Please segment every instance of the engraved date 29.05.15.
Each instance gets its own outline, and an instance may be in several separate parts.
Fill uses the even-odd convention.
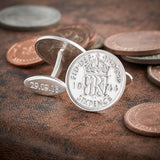
[[[30,84],[30,88],[36,90],[44,91],[47,92],[58,93],[59,89],[59,87],[54,85],[46,84],[48,83],[43,83],[35,82],[31,81]]]

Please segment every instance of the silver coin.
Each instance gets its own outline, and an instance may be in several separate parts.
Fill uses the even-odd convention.
[[[121,56],[124,60],[129,62],[141,64],[160,64],[160,54],[155,54],[157,55],[143,56]]]
[[[56,24],[60,21],[61,17],[61,16],[60,12],[56,9],[49,7],[45,6],[33,5],[17,5],[5,9],[0,12],[0,25],[3,27],[11,29],[28,30],[35,29],[39,29],[48,27]]]
[[[25,78],[24,84],[26,87],[39,94],[43,95],[52,96],[63,93],[64,92],[66,87],[65,88],[65,83],[62,81],[56,78],[54,78],[50,76],[32,76],[34,77],[30,77],[26,79]]]
[[[87,111],[91,111],[93,112],[103,110],[111,106],[117,102],[119,100],[123,93],[125,88],[126,80],[126,76],[124,68],[122,64],[118,58],[112,54],[106,51],[98,49],[94,49],[96,50],[90,50],[83,53],[76,57],[70,65],[67,71],[65,80],[66,84],[66,89],[69,96],[75,105],[76,105],[82,109]]]

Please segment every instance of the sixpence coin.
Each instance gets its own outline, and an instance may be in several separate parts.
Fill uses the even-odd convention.
[[[96,50],[90,50],[83,53],[76,57],[72,62],[69,67],[67,71],[65,80],[67,88],[67,92],[69,96],[75,105],[84,110],[94,112],[106,109],[114,104],[119,100],[123,93],[125,88],[126,82],[126,76],[124,68],[122,64],[118,58],[114,55],[106,51],[98,49],[94,49]]]

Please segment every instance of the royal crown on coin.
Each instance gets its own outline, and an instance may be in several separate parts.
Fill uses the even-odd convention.
[[[104,75],[104,76],[108,75],[108,73],[110,68],[111,67],[106,64],[104,59],[100,59],[99,53],[98,55],[97,53],[96,57],[91,60],[90,61],[85,67],[85,70],[86,74],[93,75],[93,74],[96,75]]]

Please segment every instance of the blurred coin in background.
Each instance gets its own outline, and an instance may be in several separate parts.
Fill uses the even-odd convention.
[[[60,21],[61,17],[61,13],[56,9],[51,7],[36,5],[17,5],[4,9],[1,11],[0,12],[0,26],[8,29],[21,30],[27,30],[42,29],[47,27],[52,26],[56,24]]]

